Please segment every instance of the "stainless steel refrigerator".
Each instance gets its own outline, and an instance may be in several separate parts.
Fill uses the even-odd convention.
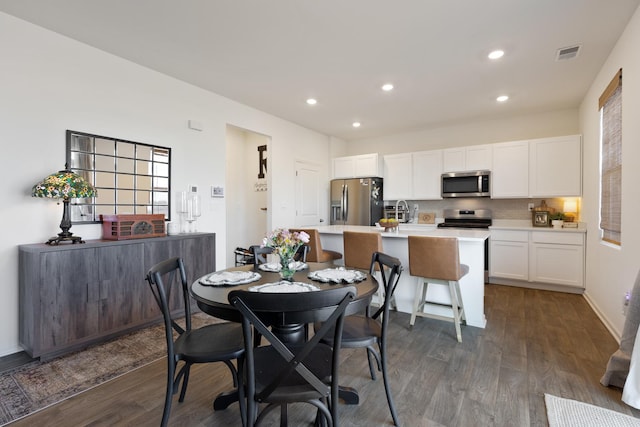
[[[373,178],[333,179],[331,182],[331,193],[330,200],[331,212],[330,225],[357,225],[372,226],[383,217],[383,178],[372,177]]]

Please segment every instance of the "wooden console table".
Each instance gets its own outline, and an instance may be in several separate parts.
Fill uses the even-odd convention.
[[[45,244],[19,245],[19,276],[20,320],[19,333],[20,343],[30,356],[48,359],[98,343],[160,321],[161,313],[145,279],[146,271],[156,263],[171,257],[178,256],[183,257],[189,281],[215,270],[215,233],[197,233],[153,238],[117,241],[95,240],[82,244],[51,246]],[[174,301],[175,307],[179,307],[178,301]],[[174,300],[179,295],[171,295]]]

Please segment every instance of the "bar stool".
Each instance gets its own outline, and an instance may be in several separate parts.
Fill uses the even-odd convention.
[[[410,324],[414,325],[416,316],[426,317],[454,321],[458,343],[462,341],[460,324],[464,318],[464,309],[460,291],[459,280],[469,272],[468,265],[460,264],[458,238],[452,238],[421,236],[408,236],[409,252],[409,266],[411,275],[417,277],[417,284]],[[424,305],[447,306],[449,305],[427,301],[426,297],[429,283],[438,284],[448,286],[451,300],[452,317],[424,313]]]
[[[290,229],[291,232],[297,232],[304,231],[310,236],[309,243],[309,250],[307,256],[307,262],[333,262],[334,260],[342,258],[342,254],[334,251],[322,249],[319,233],[316,229]]]
[[[365,270],[369,270],[371,266],[371,261],[373,253],[378,252],[383,252],[382,239],[380,232],[365,232],[343,231],[344,263],[345,267],[350,267]],[[384,300],[384,288],[380,287],[376,297],[381,305]],[[390,307],[397,311],[397,306],[393,295],[390,302]],[[376,270],[370,274],[378,274]]]
[[[343,231],[344,263],[345,266],[364,270],[370,270],[372,256],[374,252],[383,252],[381,234],[377,232],[365,232]]]

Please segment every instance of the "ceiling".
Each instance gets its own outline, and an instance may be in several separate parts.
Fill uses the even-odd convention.
[[[109,0],[0,0],[0,10],[126,59],[319,132],[347,140],[367,138],[469,121],[504,117],[577,107],[638,5],[640,0],[293,0]],[[580,44],[580,53],[572,60],[556,61],[557,49]],[[486,55],[498,47],[506,52],[504,57],[492,62]],[[386,82],[394,83],[394,90],[384,93],[380,88]],[[494,98],[504,93],[510,96],[507,102],[497,103]],[[309,96],[319,100],[315,107],[305,104]],[[353,121],[361,121],[361,128],[352,128]]]

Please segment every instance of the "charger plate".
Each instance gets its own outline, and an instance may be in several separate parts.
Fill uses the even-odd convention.
[[[362,281],[366,279],[366,275],[359,271],[355,270],[348,270],[343,267],[336,268],[329,268],[312,272],[308,276],[310,279],[327,283],[331,282],[336,283],[353,283]]]
[[[272,293],[293,293],[315,291],[321,290],[316,285],[300,282],[292,282],[283,280],[282,281],[255,286],[249,288],[249,291],[257,292]]]
[[[200,279],[200,284],[208,286],[231,286],[250,283],[258,280],[262,277],[259,273],[251,271],[222,271],[213,273]]]
[[[269,263],[260,264],[258,267],[260,270],[270,272],[280,272],[281,268],[280,263],[276,262],[267,262]],[[308,266],[305,262],[295,261],[291,264],[293,264],[295,271],[299,271],[308,268]]]

